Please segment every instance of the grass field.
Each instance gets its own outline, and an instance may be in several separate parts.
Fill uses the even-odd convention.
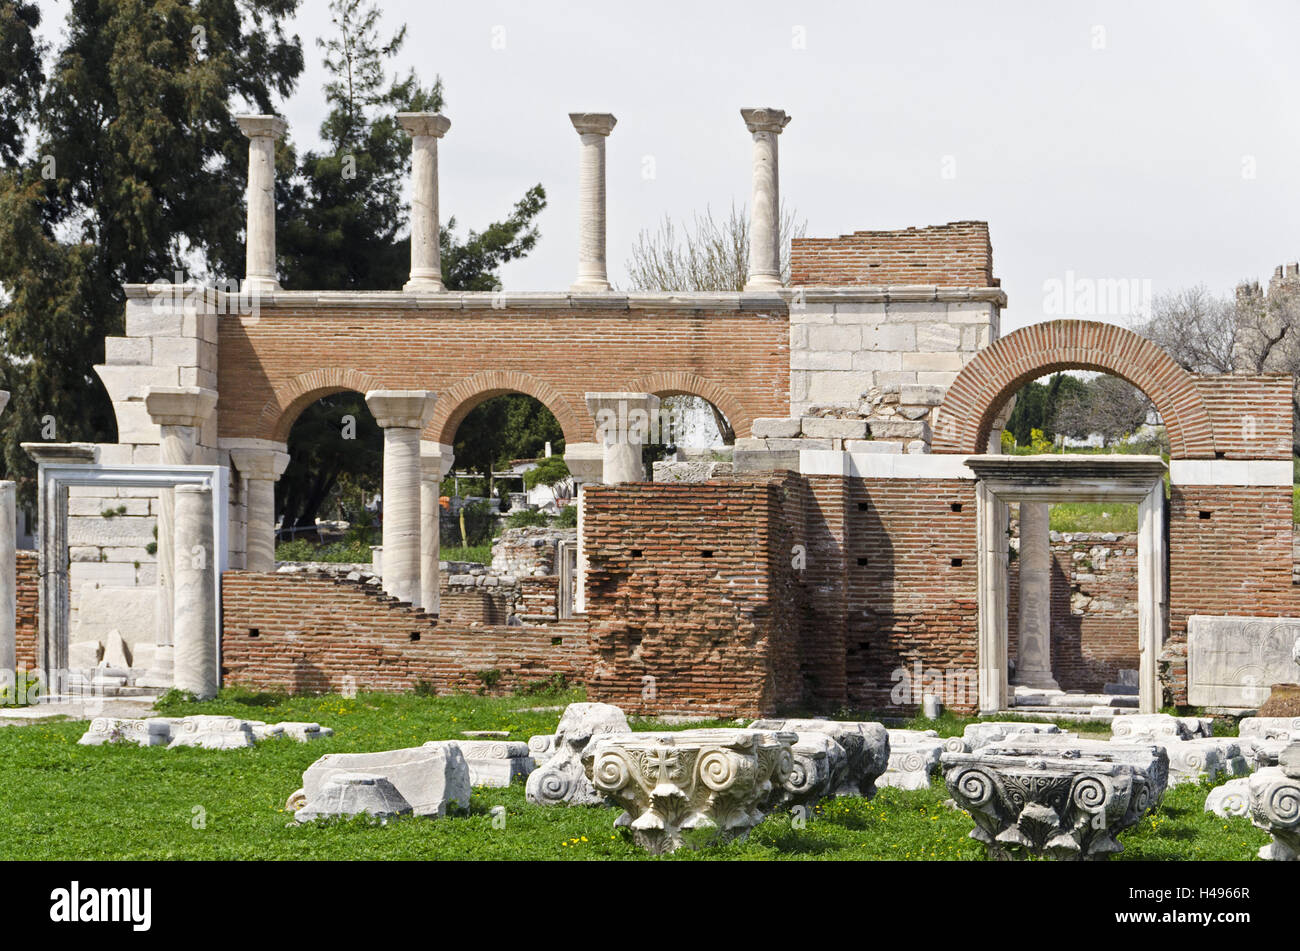
[[[377,694],[285,698],[228,691],[212,703],[168,705],[166,714],[221,713],[263,720],[313,720],[335,728],[335,736],[306,745],[282,740],[234,751],[76,745],[85,723],[60,722],[0,728],[0,859],[592,859],[653,860],[612,829],[618,811],[610,808],[545,808],[527,804],[521,781],[507,789],[476,788],[469,816],[442,819],[404,818],[380,827],[355,820],[296,826],[284,808],[285,799],[300,786],[301,772],[323,753],[390,749],[459,736],[463,729],[505,729],[518,738],[555,729],[560,710],[528,710],[582,699],[580,692],[492,698],[464,695],[438,698]],[[947,793],[938,781],[930,790],[912,792],[884,789],[872,800],[826,800],[803,825],[783,813],[767,819],[742,843],[677,854],[666,860],[824,859],[980,860],[983,850],[966,835],[973,826],[966,814],[944,806]],[[1127,849],[1117,860],[1251,859],[1268,838],[1243,819],[1222,820],[1201,810],[1209,785],[1172,789],[1159,810],[1121,838]],[[949,718],[926,724],[946,735],[959,731],[966,721]],[[637,729],[671,728],[645,720]],[[505,808],[504,825],[492,813],[497,805]]]

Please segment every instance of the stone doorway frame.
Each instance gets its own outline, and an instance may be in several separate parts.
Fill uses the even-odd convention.
[[[1037,456],[979,455],[964,460],[977,477],[978,627],[979,706],[981,714],[1009,709],[1008,666],[1008,502],[1136,502],[1139,506],[1138,575],[1139,712],[1157,713],[1161,696],[1156,659],[1168,633],[1168,548],[1166,532],[1165,465],[1159,456],[1041,455]]]
[[[68,529],[69,486],[90,486],[106,488],[147,488],[161,490],[183,485],[204,485],[212,491],[213,534],[216,564],[214,593],[217,622],[217,651],[220,658],[221,616],[221,578],[228,562],[228,470],[223,466],[105,465],[90,463],[42,463],[38,464],[38,521],[40,533],[39,562],[40,579],[37,666],[45,678],[47,694],[56,695],[66,692],[70,630],[70,597]]]

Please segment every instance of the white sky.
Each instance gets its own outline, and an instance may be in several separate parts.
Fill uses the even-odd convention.
[[[1300,4],[1293,2],[1010,2],[702,3],[386,2],[385,27],[410,26],[398,66],[414,66],[424,81],[443,76],[452,128],[439,150],[442,212],[473,228],[503,216],[529,185],[541,181],[550,196],[537,249],[503,273],[506,287],[519,290],[563,290],[575,277],[577,137],[566,116],[569,111],[612,111],[620,120],[608,143],[609,266],[617,284],[636,233],[662,218],[749,201],[750,140],[737,110],[753,104],[784,108],[794,117],[781,139],[782,196],[816,236],[972,219],[990,222],[996,270],[1009,296],[1003,332],[1044,318],[1044,281],[1084,278],[1149,280],[1155,292],[1199,282],[1226,293],[1242,278],[1267,278],[1274,265],[1300,257],[1300,122],[1294,105],[1300,85]],[[324,110],[319,35],[330,27],[326,0],[304,0],[292,29],[302,37],[308,66],[284,111],[299,147],[314,147]],[[58,37],[67,3],[44,3],[47,34]],[[646,157],[653,157],[655,178],[642,177]],[[940,174],[950,156],[955,178]]]

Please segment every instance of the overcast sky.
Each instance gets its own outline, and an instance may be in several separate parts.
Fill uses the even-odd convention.
[[[780,139],[782,195],[816,237],[978,218],[991,224],[995,270],[1009,296],[1003,332],[1044,318],[1045,282],[1067,278],[1148,280],[1156,292],[1199,282],[1226,293],[1242,278],[1266,279],[1274,265],[1300,257],[1300,115],[1299,4],[1293,2],[861,2],[847,3],[735,2],[577,3],[384,1],[385,25],[410,27],[397,66],[444,79],[451,128],[440,149],[441,211],[474,228],[504,215],[530,185],[543,182],[549,198],[536,251],[504,271],[505,286],[519,290],[565,289],[575,278],[577,137],[566,116],[569,111],[611,111],[619,121],[608,143],[608,247],[611,279],[618,283],[637,230],[711,206],[720,211],[750,198],[750,139],[737,110],[753,104],[783,108],[794,118]],[[331,28],[326,0],[304,0],[293,26],[303,41],[308,66],[284,111],[299,146],[314,147],[323,111],[321,53],[314,40]],[[67,4],[46,3],[47,31],[57,37]]]

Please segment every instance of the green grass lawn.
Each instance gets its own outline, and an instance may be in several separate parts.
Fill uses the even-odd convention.
[[[917,793],[884,788],[873,800],[827,799],[803,823],[779,813],[757,827],[746,842],[652,859],[613,830],[616,809],[536,807],[526,803],[522,781],[506,789],[476,788],[469,816],[440,819],[406,818],[381,826],[350,820],[297,827],[283,807],[308,765],[327,752],[372,751],[418,745],[428,740],[458,738],[464,729],[508,729],[518,739],[555,729],[561,711],[526,708],[561,705],[583,697],[580,691],[499,698],[364,694],[349,700],[336,695],[291,698],[226,691],[218,700],[200,704],[168,704],[166,714],[221,713],[262,720],[313,720],[334,728],[335,736],[305,745],[281,739],[238,751],[77,746],[85,722],[57,722],[0,728],[0,859],[621,859],[625,860],[796,859],[980,860],[984,850],[967,836],[973,824],[965,814],[947,807],[942,782]],[[1170,791],[1160,809],[1120,838],[1127,848],[1116,860],[1251,859],[1268,838],[1243,818],[1224,820],[1202,812],[1207,786],[1183,786]],[[947,717],[937,722],[915,721],[950,736],[970,721]],[[643,720],[637,729],[674,728]],[[497,805],[505,808],[504,825],[493,814]]]

